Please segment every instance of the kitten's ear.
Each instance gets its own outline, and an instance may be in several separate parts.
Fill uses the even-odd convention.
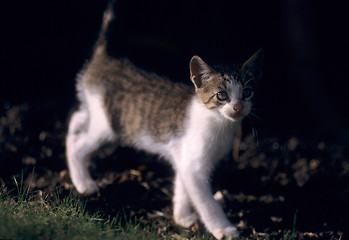
[[[190,76],[191,80],[195,86],[197,90],[197,88],[201,88],[204,80],[208,78],[208,75],[214,73],[215,71],[198,56],[193,56],[190,62]]]
[[[248,73],[253,75],[255,79],[257,82],[262,75],[262,67],[263,63],[264,53],[263,49],[259,49],[256,53],[245,62],[242,67],[242,70],[247,71]]]

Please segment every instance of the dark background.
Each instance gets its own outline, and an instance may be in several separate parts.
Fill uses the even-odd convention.
[[[259,47],[265,51],[264,72],[256,94],[256,110],[254,111],[262,120],[254,119],[254,126],[264,133],[264,143],[258,150],[252,137],[249,122],[245,120],[247,133],[241,145],[238,159],[222,162],[215,174],[213,183],[221,189],[228,189],[224,194],[227,204],[225,209],[233,223],[245,222],[246,227],[240,227],[244,236],[248,236],[256,230],[263,233],[277,232],[281,229],[292,229],[293,216],[297,213],[297,230],[309,232],[331,231],[330,236],[336,235],[335,230],[348,231],[349,215],[349,147],[349,93],[348,26],[347,8],[344,2],[340,5],[319,1],[286,0],[282,1],[210,1],[119,0],[116,7],[116,20],[110,33],[109,54],[129,58],[138,65],[177,81],[189,83],[189,62],[192,55],[197,54],[210,64],[225,63],[244,63]],[[9,189],[15,188],[13,179],[23,178],[35,190],[41,190],[53,196],[57,191],[64,196],[75,190],[69,179],[66,163],[64,142],[69,114],[76,103],[75,94],[75,76],[91,53],[92,47],[97,37],[102,17],[107,1],[58,0],[40,1],[7,1],[0,6],[0,179]],[[135,216],[151,224],[155,220],[146,214],[155,210],[164,212],[167,220],[172,221],[171,198],[172,194],[164,195],[163,188],[171,192],[171,172],[166,164],[161,160],[143,165],[148,156],[139,155],[127,149],[121,149],[106,159],[98,159],[94,173],[99,182],[107,181],[99,196],[88,197],[88,210],[101,210],[107,217],[124,208],[129,216]],[[139,169],[143,179],[134,179],[129,169]],[[143,188],[142,181],[149,183],[150,189]],[[280,217],[281,222],[275,222],[272,217]],[[265,196],[273,198],[266,201]]]
[[[126,56],[139,65],[177,81],[188,82],[188,63],[192,55],[197,54],[211,64],[226,62],[241,63],[248,59],[259,47],[265,50],[264,74],[258,89],[256,114],[263,119],[262,127],[265,135],[287,136],[291,135],[344,141],[348,140],[349,107],[348,94],[348,72],[349,62],[346,50],[348,42],[346,7],[321,1],[228,1],[220,0],[208,2],[202,1],[188,1],[134,0],[117,2],[117,19],[110,42],[116,54]],[[1,6],[1,28],[0,63],[1,68],[0,101],[4,106],[20,102],[49,102],[62,105],[68,109],[74,99],[74,84],[75,76],[88,56],[97,36],[103,11],[107,1],[59,1],[14,1]]]

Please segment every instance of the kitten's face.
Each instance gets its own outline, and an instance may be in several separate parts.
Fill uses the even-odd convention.
[[[227,71],[223,70],[215,70],[208,65],[200,58],[196,56],[193,57],[190,64],[191,75],[191,79],[195,85],[198,96],[207,108],[218,111],[223,117],[232,121],[240,121],[251,112],[253,96],[254,98],[253,86],[260,76],[261,74],[260,67],[263,55],[262,51],[260,50],[245,63],[242,68],[232,71],[233,69]]]
[[[232,121],[237,121],[248,115],[251,109],[252,105],[251,101],[253,97],[253,93],[252,86],[247,85],[243,85],[236,76],[229,75],[227,74],[211,73],[206,81],[208,82],[201,87],[202,88],[197,89],[197,93],[200,98],[207,108],[217,110],[223,117],[228,119]]]

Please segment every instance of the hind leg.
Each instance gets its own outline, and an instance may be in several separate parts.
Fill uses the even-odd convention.
[[[88,127],[89,119],[87,110],[79,110],[73,114],[71,119],[69,125],[68,133],[66,139],[66,150],[67,160],[69,168],[71,179],[78,192],[85,194],[90,194],[94,192],[99,191],[97,185],[92,179],[88,170],[88,161],[89,149],[84,146],[87,139],[88,133]]]
[[[93,153],[94,153],[103,145],[114,140],[114,135],[109,125],[102,108],[95,108],[93,112],[86,109],[81,109],[73,114],[69,124],[68,134],[66,140],[67,161],[68,163],[71,179],[78,192],[84,194],[91,194],[98,191],[98,186],[91,176],[88,169],[90,159]]]

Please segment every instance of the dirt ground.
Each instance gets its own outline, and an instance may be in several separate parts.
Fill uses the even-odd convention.
[[[263,237],[266,232],[276,239],[283,234],[284,229],[291,230],[296,215],[297,239],[349,239],[349,152],[346,146],[325,141],[315,141],[292,136],[277,138],[265,138],[262,145],[258,148],[251,134],[246,134],[240,145],[239,159],[228,157],[219,165],[212,178],[212,185],[217,198],[223,205],[230,220],[240,228],[242,235],[254,238]],[[66,165],[64,141],[70,107],[66,100],[56,100],[49,102],[13,104],[6,102],[0,106],[0,181],[8,188],[15,188],[13,178],[19,179],[23,178],[26,184],[30,182],[32,190],[40,190],[52,196],[59,192],[63,197],[71,192],[77,194],[69,178]],[[114,154],[110,154],[113,149],[107,148],[93,160],[93,174],[101,188],[100,193],[89,197],[80,197],[87,200],[87,209],[91,211],[97,210],[105,216],[115,216],[121,211],[125,211],[126,215],[137,217],[143,223],[157,226],[160,234],[165,225],[170,223],[171,228],[180,230],[174,224],[171,216],[172,209],[171,205],[173,172],[165,160],[127,149],[117,149]],[[199,224],[186,231],[192,234],[204,228]]]

